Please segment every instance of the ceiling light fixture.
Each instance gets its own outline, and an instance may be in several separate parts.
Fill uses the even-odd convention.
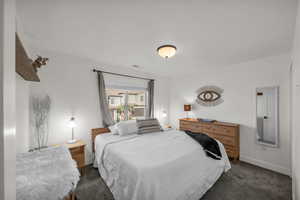
[[[167,59],[168,58],[173,57],[176,53],[177,50],[176,46],[172,45],[164,45],[157,48],[157,50],[158,54],[162,57]]]

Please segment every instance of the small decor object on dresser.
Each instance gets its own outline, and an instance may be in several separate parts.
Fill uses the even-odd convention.
[[[216,86],[204,86],[197,90],[197,97],[196,102],[201,105],[206,106],[215,106],[220,104],[223,103],[224,100],[222,98],[223,89],[220,88]]]
[[[191,104],[184,104],[184,111],[186,112],[186,116],[188,116],[185,118],[189,118],[189,115],[188,114],[191,110]]]
[[[198,121],[206,122],[209,123],[216,122],[216,120],[210,119],[201,118],[197,118]]]

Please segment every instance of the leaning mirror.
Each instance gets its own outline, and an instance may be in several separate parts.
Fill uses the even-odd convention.
[[[263,87],[261,88],[257,88],[256,91],[256,112],[257,132],[257,136],[256,138],[258,143],[265,145],[274,147],[278,147],[278,133],[279,135],[278,128],[278,123],[279,119],[278,114],[279,96],[279,87]]]

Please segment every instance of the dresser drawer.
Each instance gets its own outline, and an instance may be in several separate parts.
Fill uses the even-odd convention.
[[[236,157],[236,153],[237,155],[236,151],[230,150],[231,149],[226,149],[227,156],[230,157]]]
[[[84,154],[78,154],[73,156],[72,155],[73,160],[75,160],[77,164],[77,167],[80,168],[84,167],[85,165],[85,158]]]
[[[192,128],[190,127],[184,126],[180,126],[180,130],[183,131],[192,131]]]
[[[201,128],[203,133],[212,133],[213,131],[213,127],[211,125],[201,124]]]
[[[222,144],[232,146],[236,146],[236,143],[235,138],[231,137],[224,136],[215,134],[216,133],[209,133],[206,135],[208,135],[213,138],[219,140]]]
[[[78,155],[79,154],[83,154],[84,152],[84,146],[80,147],[78,147],[70,149],[71,155],[74,156]]]
[[[191,131],[197,133],[202,133],[202,129],[201,126],[197,125],[192,125],[191,127]]]
[[[236,136],[236,131],[234,127],[219,126],[215,126],[213,127],[212,127],[211,131],[214,131],[212,132],[217,133],[221,135],[229,136],[234,137]]]
[[[224,145],[224,147],[226,151],[226,153],[227,153],[229,157],[234,157],[238,156],[238,152],[239,152],[238,148],[236,146]]]
[[[223,145],[226,150],[237,151],[237,147],[235,146],[227,145],[225,144]]]
[[[180,122],[180,126],[189,126],[195,123],[192,122],[182,121],[181,121]]]
[[[193,123],[189,123],[191,124],[186,124],[180,125],[180,130],[187,130],[197,133],[201,133],[202,131],[201,126],[197,124]]]

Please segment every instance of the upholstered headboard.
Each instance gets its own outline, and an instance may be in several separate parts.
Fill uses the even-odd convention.
[[[107,128],[94,128],[96,129],[91,129],[92,145],[93,152],[95,152],[95,140],[96,136],[100,134],[108,133],[111,131]]]

